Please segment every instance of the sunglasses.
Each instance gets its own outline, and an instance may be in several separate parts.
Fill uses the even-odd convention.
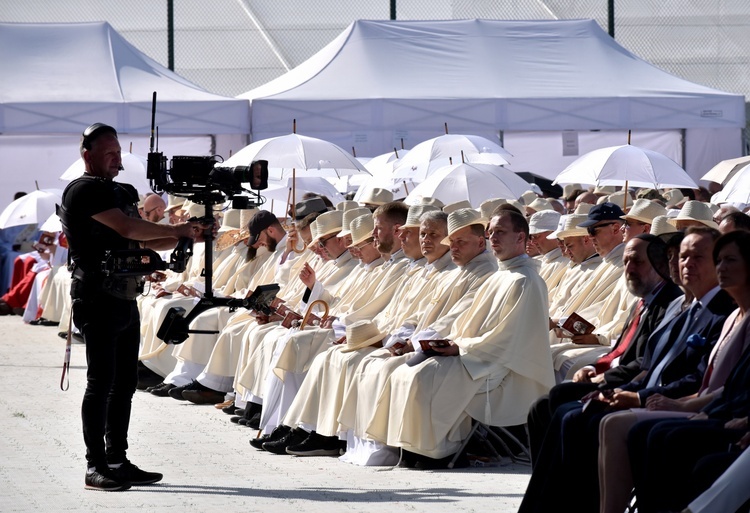
[[[326,243],[330,240],[336,237],[335,233],[334,235],[331,236],[325,239],[319,239],[318,242],[318,246],[321,248],[325,248]]]
[[[587,231],[590,236],[596,236],[597,231],[601,228],[620,223],[613,222],[609,222],[611,223],[600,224],[602,225],[592,226],[587,228]]]

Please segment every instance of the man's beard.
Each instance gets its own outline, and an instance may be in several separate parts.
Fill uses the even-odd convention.
[[[269,252],[274,252],[277,246],[277,241],[269,237],[268,238],[268,242],[266,242],[266,246]]]
[[[379,252],[384,253],[390,253],[392,250],[394,245],[394,241],[395,240],[392,239],[388,240],[378,240],[377,248]]]

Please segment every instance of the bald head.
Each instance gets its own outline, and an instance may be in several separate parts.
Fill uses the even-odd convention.
[[[163,199],[158,194],[151,194],[145,200],[143,206],[143,215],[146,220],[153,222],[158,222],[163,219],[166,205]]]

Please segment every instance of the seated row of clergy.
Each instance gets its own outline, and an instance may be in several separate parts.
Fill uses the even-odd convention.
[[[603,355],[592,369],[581,369],[571,382],[560,384],[531,408],[528,421],[533,457],[533,473],[520,511],[550,511],[573,486],[577,490],[576,509],[582,511],[620,512],[625,510],[634,482],[639,511],[681,510],[700,491],[690,486],[691,472],[696,461],[705,454],[726,451],[727,444],[747,433],[747,416],[750,411],[747,380],[750,375],[750,341],[744,316],[750,301],[748,281],[750,274],[750,234],[736,231],[723,234],[705,224],[671,236],[666,244],[655,236],[641,235],[627,243],[625,255],[628,287],[639,299],[612,353],[619,353],[619,358]],[[699,409],[703,412],[692,420],[686,419]],[[593,400],[591,405],[576,399]],[[683,296],[674,283],[684,288]]]

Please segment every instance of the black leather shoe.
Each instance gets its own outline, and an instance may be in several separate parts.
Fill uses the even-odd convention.
[[[329,437],[320,435],[315,432],[311,432],[309,436],[304,441],[299,444],[289,446],[286,450],[287,454],[299,456],[339,456],[339,442],[338,437]]]
[[[249,443],[253,447],[257,449],[263,450],[263,444],[267,442],[273,442],[279,440],[291,432],[291,427],[283,425],[279,425],[268,435],[263,435],[262,437],[251,439]]]
[[[168,391],[168,395],[173,398],[182,401],[186,401],[186,399],[182,396],[182,392],[186,390],[191,390],[196,389],[195,385],[197,384],[197,381],[193,381],[186,385],[181,386],[177,386],[173,388]]]
[[[305,440],[309,436],[308,432],[300,428],[296,428],[280,439],[273,442],[266,442],[262,444],[262,448],[267,451],[276,454],[287,454],[286,449],[287,447],[299,444]]]
[[[87,472],[85,479],[85,489],[104,491],[121,491],[129,489],[131,487],[131,483],[124,480],[120,480],[113,475],[108,471],[95,471],[93,472]]]
[[[149,390],[150,394],[160,397],[168,397],[170,389],[171,390],[177,387],[174,384],[162,383],[154,387]]]
[[[205,390],[191,390],[187,389],[182,391],[182,397],[194,404],[216,404],[224,401],[225,393],[206,388]]]
[[[238,421],[238,424],[255,429],[259,429],[261,415],[258,413],[253,416],[253,418],[249,419],[243,418]]]
[[[116,468],[110,468],[109,470],[112,476],[119,481],[128,482],[133,485],[146,485],[155,483],[162,480],[163,474],[155,472],[148,472],[141,469],[126,460],[126,461]]]
[[[238,415],[238,408],[232,404],[221,409],[222,412],[229,415]]]

